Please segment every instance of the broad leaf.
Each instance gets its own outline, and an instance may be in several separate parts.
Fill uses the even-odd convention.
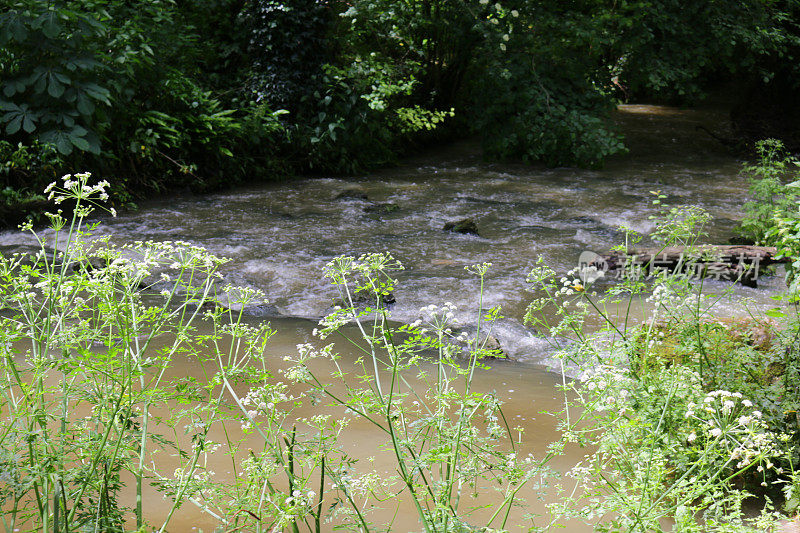
[[[23,117],[22,115],[18,115],[12,119],[6,126],[5,130],[8,135],[12,135],[18,132],[20,128],[22,123]]]

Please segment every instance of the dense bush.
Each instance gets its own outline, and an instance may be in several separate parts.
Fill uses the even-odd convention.
[[[203,68],[213,71],[226,63],[217,47],[199,44],[203,38],[188,16],[194,13],[190,4],[182,8],[170,0],[153,0],[132,5],[117,1],[43,3],[33,0],[17,0],[0,15],[0,68],[2,87],[0,120],[9,143],[51,145],[60,157],[50,162],[64,168],[80,166],[118,175],[129,190],[142,191],[183,184],[206,188],[276,169],[273,151],[274,135],[282,129],[273,111],[246,98],[227,98],[227,108],[213,85],[217,78],[204,79]],[[53,176],[39,176],[35,166],[17,167],[15,173],[32,175],[41,184]],[[225,91],[241,82],[235,73]],[[233,34],[238,19],[228,20],[228,30]]]

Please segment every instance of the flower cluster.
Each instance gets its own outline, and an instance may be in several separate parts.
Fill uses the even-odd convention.
[[[243,430],[250,429],[258,417],[265,417],[270,418],[274,413],[276,405],[293,399],[288,393],[288,389],[286,384],[282,382],[278,382],[273,385],[264,386],[251,389],[240,401],[247,419],[242,425]]]
[[[634,386],[629,377],[623,374],[619,369],[612,365],[603,364],[596,367],[594,372],[583,374],[584,383],[581,390],[592,398],[591,402],[595,411],[599,413],[605,412],[622,416],[628,409],[629,388]]]
[[[767,469],[776,469],[772,461],[783,455],[780,449],[780,443],[788,436],[772,433],[763,421],[761,411],[754,409],[751,401],[743,397],[741,393],[722,390],[716,390],[706,394],[700,403],[691,402],[687,404],[686,419],[693,428],[685,438],[690,445],[701,442],[706,446],[716,446],[724,450],[728,461],[733,463],[737,469],[742,469],[758,463],[758,471],[763,472],[765,464]]]
[[[322,318],[319,323],[322,329],[314,328],[312,334],[320,339],[324,339],[332,333],[353,320],[356,315],[352,309],[345,309],[338,305],[333,307],[332,312]]]
[[[338,483],[333,483],[333,488],[344,491],[353,496],[364,497],[379,491],[381,487],[385,486],[391,479],[387,479],[375,472],[368,472],[360,476],[355,476],[345,473],[340,475]]]
[[[562,287],[555,294],[569,296],[586,291],[588,285],[589,285],[598,278],[604,275],[604,271],[598,271],[595,266],[571,269],[566,275],[561,277],[559,281]],[[587,269],[595,269],[589,273],[589,271],[583,272]]]
[[[677,296],[673,290],[667,285],[663,283],[658,283],[650,296],[646,298],[646,301],[654,303],[658,307],[675,307],[683,302],[683,299]]]
[[[45,188],[44,192],[47,196],[48,200],[53,200],[56,205],[68,200],[76,200],[79,202],[86,202],[107,201],[109,197],[106,189],[111,186],[107,180],[103,180],[94,185],[89,185],[88,181],[92,174],[87,172],[85,173],[77,173],[73,175],[69,174],[62,176],[63,183],[60,187],[55,181],[51,183]],[[113,207],[106,210],[113,216],[116,216],[116,211]],[[88,214],[90,210],[84,212]]]
[[[579,278],[585,285],[589,285],[600,278],[605,277],[605,270],[598,269],[596,265],[585,265],[577,268],[570,272],[573,274],[577,274]]]
[[[310,381],[312,377],[307,365],[308,361],[319,357],[335,359],[333,352],[334,344],[329,344],[319,349],[308,343],[302,343],[296,345],[297,351],[297,356],[286,356],[282,359],[294,364],[290,367],[282,372],[290,381],[298,383],[304,383]]]
[[[413,322],[410,326],[418,330],[421,334],[426,334],[429,326],[435,333],[442,335],[448,335],[452,334],[452,327],[456,326],[459,322],[455,315],[457,308],[453,303],[448,301],[440,307],[433,304],[420,308],[419,312],[422,318]],[[464,341],[466,339],[466,333],[462,333]]]

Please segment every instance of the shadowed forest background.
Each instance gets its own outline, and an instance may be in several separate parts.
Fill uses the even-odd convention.
[[[646,101],[685,105],[699,104],[712,93],[724,95],[731,108],[734,130],[722,140],[739,150],[764,137],[781,138],[790,150],[798,148],[798,100],[800,33],[797,0],[758,0],[682,2],[673,0],[613,1],[469,0],[241,1],[6,0],[0,19],[0,161],[5,223],[13,223],[44,199],[34,195],[57,176],[74,171],[90,171],[97,177],[111,177],[122,204],[166,189],[185,188],[202,191],[307,172],[350,173],[394,162],[398,157],[453,137],[481,136],[486,158],[543,162],[549,166],[601,166],[606,158],[625,150],[625,141],[606,118],[616,103]]]

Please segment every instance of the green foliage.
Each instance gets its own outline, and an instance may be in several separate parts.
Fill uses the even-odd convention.
[[[4,50],[0,57],[0,76],[1,81],[0,111],[4,112],[0,120],[6,134],[10,139],[28,140],[32,138],[44,143],[53,144],[62,155],[70,155],[74,149],[99,153],[100,149],[99,131],[102,127],[102,114],[98,107],[110,106],[110,91],[102,80],[105,69],[102,45],[108,30],[105,20],[107,13],[94,13],[71,9],[73,5],[45,3],[29,0],[13,1],[0,16],[0,46]]]
[[[764,57],[784,49],[789,34],[783,26],[789,2],[765,2],[758,0],[747,0],[732,2],[701,1],[689,5],[668,0],[645,0],[615,4],[601,15],[617,37],[608,55],[615,60],[610,66],[623,84],[633,93],[682,102],[692,102],[704,95],[709,82],[722,76],[768,77],[772,74],[764,68]]]
[[[371,79],[364,76],[360,65],[344,68],[326,67],[324,74],[320,76],[320,89],[304,98],[305,110],[301,118],[290,131],[291,152],[299,151],[304,159],[300,164],[314,170],[332,170],[336,172],[352,172],[378,164],[385,164],[394,159],[396,138],[390,128],[386,117],[391,112],[385,108],[377,110],[371,106],[372,102],[363,97],[372,91]]]
[[[0,174],[13,183],[21,184],[26,183],[31,185],[39,179],[45,178],[55,178],[60,161],[56,148],[52,145],[35,142],[29,146],[19,143],[15,146],[6,141],[0,141]]]
[[[191,4],[178,4],[170,0],[150,0],[134,5],[116,0],[68,1],[48,4],[31,0],[18,0],[0,15],[0,109],[0,121],[9,143],[52,145],[60,154],[50,164],[89,166],[101,173],[114,173],[123,178],[129,190],[159,189],[167,185],[190,185],[196,188],[210,188],[250,177],[266,176],[280,167],[274,154],[275,137],[282,131],[276,113],[265,105],[252,103],[244,90],[244,73],[233,73],[221,90],[231,94],[231,84],[241,84],[224,102],[216,90],[219,76],[204,77],[202,66],[210,72],[243,63],[244,45],[240,40],[218,36],[219,41],[209,45],[197,31],[215,25],[198,17]],[[211,12],[227,25],[228,35],[235,35],[242,5],[222,0]],[[36,176],[37,184],[52,180],[51,176]],[[226,28],[216,23],[216,32]]]
[[[519,158],[527,162],[542,161],[549,166],[562,166],[577,165],[585,167],[600,167],[607,156],[626,151],[619,134],[615,133],[603,117],[608,111],[606,102],[589,92],[567,92],[550,80],[546,80],[551,90],[542,87],[543,81],[534,74],[530,73],[518,79],[503,78],[484,94],[498,95],[486,104],[486,114],[477,121],[485,133],[484,146],[488,155],[498,159]]]
[[[0,259],[0,299],[7,312],[0,321],[3,348],[0,375],[3,390],[0,397],[4,421],[0,443],[3,483],[0,489],[4,524],[8,529],[124,531],[126,510],[118,500],[123,472],[130,476],[140,499],[145,478],[150,476],[149,446],[165,444],[162,435],[153,432],[150,410],[175,397],[163,376],[173,358],[185,353],[189,339],[197,339],[191,327],[200,314],[199,305],[213,296],[215,273],[222,261],[190,246],[143,242],[117,249],[104,240],[88,243],[91,232],[84,221],[107,197],[107,181],[91,185],[86,174],[65,177],[63,184],[52,183],[45,192],[57,203],[73,203],[75,210],[68,218],[60,212],[49,214],[53,242],[34,234],[41,246],[40,254],[18,254]],[[175,410],[170,416],[200,426],[192,435],[197,446],[181,453],[191,463],[197,459],[207,432],[201,425],[214,419],[213,400],[205,390],[206,403],[197,407],[189,418]],[[145,304],[138,289],[152,284],[150,269],[169,269],[160,280],[175,280],[161,291],[159,304]],[[145,524],[141,500],[134,509],[138,528]],[[152,345],[153,338],[172,338],[156,350]],[[58,245],[58,257],[49,247]],[[147,259],[130,261],[131,255]]]
[[[610,38],[596,17],[587,15],[595,8],[579,1],[569,6],[544,2],[521,2],[518,10],[504,11],[503,22],[509,26],[508,31],[487,45],[481,62],[472,74],[472,106],[479,113],[473,113],[476,129],[484,133],[484,146],[490,156],[498,158],[518,158],[527,161],[542,161],[551,166],[577,165],[591,167],[600,166],[606,157],[625,150],[620,137],[609,124],[608,115],[614,105],[609,88],[611,81],[603,53],[608,46]]]
[[[247,15],[251,28],[249,39],[249,52],[253,59],[251,85],[257,100],[267,102],[270,106],[299,113],[300,101],[317,90],[323,68],[331,54],[328,34],[332,25],[332,10],[319,0],[254,0],[248,8]]]
[[[433,130],[447,118],[455,116],[454,110],[444,111],[433,111],[424,109],[417,105],[411,108],[397,108],[396,112],[399,132],[407,134],[427,130]]]
[[[798,190],[794,183],[800,176],[800,163],[793,156],[785,154],[782,142],[772,139],[757,142],[756,149],[759,160],[755,163],[744,167],[743,172],[750,180],[753,200],[745,204],[746,215],[741,226],[742,233],[753,240],[774,246],[781,238],[777,230],[778,221],[797,212]]]
[[[790,287],[790,293],[795,296],[800,288],[796,274],[800,269],[800,163],[795,156],[785,154],[782,142],[769,138],[756,144],[759,160],[754,164],[744,166],[744,173],[750,177],[753,200],[745,204],[746,215],[742,221],[740,232],[758,242],[778,248],[778,257],[784,257],[790,260],[787,266],[787,282]]]
[[[687,8],[665,0],[614,3],[587,0],[565,3],[524,0],[454,2],[450,0],[362,0],[328,4],[315,0],[230,0],[62,1],[11,0],[0,15],[0,126],[5,142],[33,148],[37,143],[55,148],[47,164],[16,171],[4,185],[20,188],[19,176],[26,173],[42,184],[52,179],[49,167],[90,168],[98,174],[116,175],[118,186],[134,193],[179,186],[203,190],[294,171],[352,172],[390,162],[411,149],[466,131],[482,135],[487,157],[594,167],[625,148],[607,118],[619,95],[691,100],[702,95],[709,83],[733,75],[769,80],[778,70],[792,88],[795,72],[776,60],[797,50],[796,2],[698,2]]]
[[[483,309],[483,284],[490,264],[485,263],[465,268],[479,278],[481,290],[478,296],[475,336],[454,333],[459,324],[452,302],[420,308],[420,319],[409,325],[392,326],[390,312],[382,302],[383,297],[395,290],[394,274],[403,268],[390,254],[379,253],[353,257],[337,257],[326,266],[325,274],[338,288],[344,304],[322,319],[317,335],[321,340],[338,333],[347,336],[353,325],[358,336],[350,340],[364,352],[352,372],[339,362],[337,377],[347,384],[345,394],[338,392],[324,376],[312,370],[311,358],[337,356],[331,353],[332,344],[320,351],[309,345],[299,346],[300,356],[290,359],[295,365],[285,374],[297,382],[308,383],[316,395],[327,397],[336,406],[377,427],[385,445],[396,459],[397,479],[375,480],[370,492],[376,499],[380,493],[400,492],[412,502],[425,532],[472,531],[496,527],[506,530],[509,510],[520,503],[519,491],[528,483],[540,482],[548,475],[545,466],[554,454],[550,453],[539,459],[519,456],[499,398],[493,393],[483,393],[473,390],[473,375],[484,357],[495,355],[485,346],[496,321],[500,318],[499,309]],[[485,503],[479,498],[489,484],[500,494],[499,503]],[[484,519],[472,514],[469,499],[489,512]],[[355,481],[346,490],[365,492]],[[407,381],[414,374],[423,386],[415,386]],[[358,527],[370,530],[360,513]]]
[[[782,493],[794,498],[796,488],[797,440],[800,433],[796,415],[798,391],[797,322],[786,318],[779,324],[748,310],[749,319],[722,319],[715,317],[716,305],[726,296],[706,294],[702,283],[681,273],[660,272],[650,284],[644,279],[641,271],[630,271],[602,298],[590,285],[603,275],[590,267],[577,269],[556,281],[554,272],[540,265],[529,276],[543,297],[532,301],[527,318],[530,323],[552,335],[574,339],[575,343],[560,351],[563,365],[580,373],[580,378],[565,387],[573,399],[561,415],[564,446],[575,442],[594,451],[570,472],[585,495],[568,498],[559,508],[569,516],[590,520],[598,531],[752,532],[770,530],[781,516],[767,499],[759,517],[744,502],[764,493],[775,499]],[[665,207],[660,211],[658,240],[665,246],[695,246],[706,217],[696,211]],[[642,317],[635,317],[631,306],[647,295],[648,306]],[[598,317],[605,326],[598,332],[588,333],[587,319]]]
[[[223,183],[234,183],[248,177],[252,179],[274,171],[277,165],[272,156],[274,143],[281,130],[276,114],[265,104],[257,105],[243,96],[243,74],[234,72],[223,87],[224,92],[231,93],[231,84],[240,83],[226,101],[210,82],[220,83],[216,75],[206,81],[200,66],[216,70],[224,67],[208,58],[215,57],[217,48],[202,41],[192,4],[179,5],[169,0],[151,0],[135,7],[120,3],[112,3],[119,26],[113,28],[113,42],[123,50],[113,61],[125,74],[117,78],[110,120],[116,127],[107,131],[108,152],[102,166],[138,186],[157,189],[166,185],[188,185],[198,189],[216,188]],[[241,5],[223,3],[212,11],[224,25],[214,31],[235,32]],[[230,39],[226,59],[216,58],[225,65],[236,65],[244,51],[242,43]],[[152,175],[156,168],[165,176],[154,181]],[[224,11],[233,8],[234,14]]]

